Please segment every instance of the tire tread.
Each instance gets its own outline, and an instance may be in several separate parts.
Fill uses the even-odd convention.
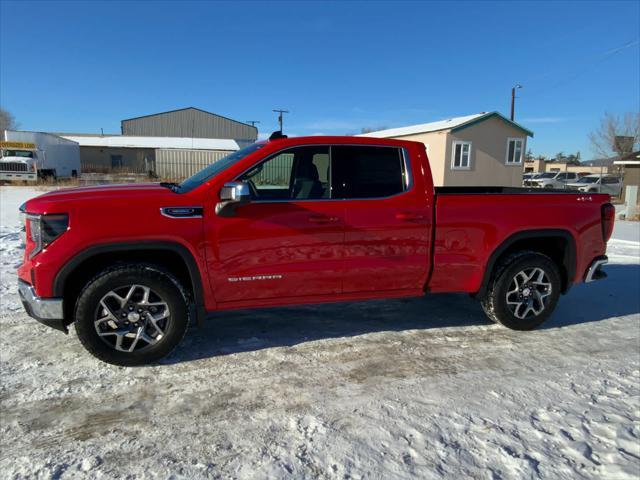
[[[502,288],[504,282],[512,280],[504,277],[504,273],[515,264],[519,262],[525,262],[529,259],[543,259],[543,262],[547,262],[555,268],[554,273],[558,281],[554,287],[557,291],[560,287],[559,282],[559,271],[557,266],[551,258],[539,252],[531,250],[519,250],[505,256],[496,266],[489,282],[488,290],[480,302],[483,309],[488,318],[495,323],[500,324],[508,328],[515,328],[509,324],[508,319],[501,316],[498,311],[497,303],[500,299],[500,294],[498,293]],[[556,306],[554,305],[547,311],[542,313],[542,320],[533,327],[534,328],[547,318]],[[531,328],[521,328],[527,330]]]
[[[188,294],[178,280],[168,272],[154,265],[148,264],[121,264],[104,269],[89,280],[78,295],[74,310],[74,323],[77,336],[85,349],[93,356],[108,363],[121,366],[134,366],[152,362],[170,354],[182,340],[186,334],[189,321]],[[182,331],[180,336],[169,349],[162,350],[162,355],[146,360],[131,356],[127,357],[121,352],[115,350],[105,351],[97,347],[95,342],[91,341],[91,336],[96,334],[90,329],[94,326],[90,326],[79,320],[77,315],[85,309],[89,308],[87,294],[92,290],[99,288],[124,275],[133,275],[163,281],[169,280],[178,290],[182,299],[186,318],[186,324]]]

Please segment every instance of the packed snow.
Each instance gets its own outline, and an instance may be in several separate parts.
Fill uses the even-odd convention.
[[[42,326],[24,314],[17,297],[15,267],[20,263],[23,248],[16,208],[29,197],[42,193],[26,187],[0,187],[0,297],[0,368],[0,470],[3,478],[336,478],[638,479],[640,470],[640,225],[618,221],[609,249],[608,280],[573,287],[546,325],[533,332],[515,332],[489,323],[476,302],[464,295],[429,296],[418,299],[242,311],[217,315],[201,329],[192,329],[177,350],[159,365],[124,369],[100,363],[84,351],[72,331],[69,336]]]

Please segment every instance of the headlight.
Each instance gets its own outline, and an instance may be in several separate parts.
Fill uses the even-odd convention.
[[[28,226],[28,233],[31,240],[34,244],[34,248],[30,253],[30,259],[50,244],[67,230],[68,226],[68,216],[65,214],[41,215],[27,214],[26,219]]]

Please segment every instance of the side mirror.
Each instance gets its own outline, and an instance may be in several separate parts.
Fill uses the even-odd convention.
[[[220,192],[220,201],[216,206],[215,210],[217,215],[222,216],[233,216],[235,212],[235,207],[241,205],[248,204],[251,200],[251,195],[249,187],[246,182],[229,182],[224,184]]]

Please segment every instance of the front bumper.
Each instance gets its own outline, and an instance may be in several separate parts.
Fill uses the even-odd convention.
[[[18,289],[21,300],[27,314],[41,323],[50,327],[67,333],[68,331],[64,322],[63,301],[61,298],[55,298],[45,299],[37,296],[33,287],[29,284],[19,279],[18,284]]]
[[[19,172],[0,172],[0,180],[5,181],[13,181],[17,180],[30,181],[34,182],[38,180],[37,173]]]

